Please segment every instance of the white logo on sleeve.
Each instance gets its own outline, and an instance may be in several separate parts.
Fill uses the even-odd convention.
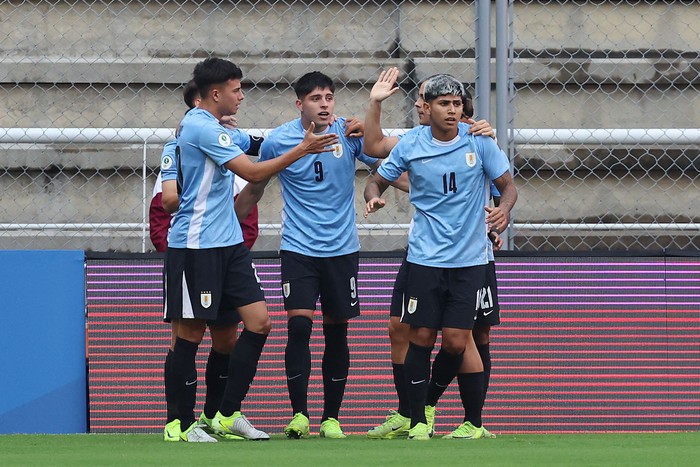
[[[218,141],[221,146],[226,147],[230,146],[232,143],[231,137],[226,133],[221,133],[218,138]]]
[[[168,155],[166,155],[162,157],[161,164],[161,170],[167,170],[171,168],[173,163],[173,159]]]

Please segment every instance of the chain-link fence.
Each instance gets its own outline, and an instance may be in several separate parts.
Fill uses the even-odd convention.
[[[448,72],[475,86],[477,115],[499,123],[500,144],[509,152],[520,194],[510,231],[510,248],[522,250],[623,250],[697,247],[696,222],[700,214],[693,200],[697,188],[700,109],[697,46],[700,42],[700,3],[687,1],[363,1],[101,1],[1,1],[0,65],[0,248],[74,248],[98,250],[141,251],[151,249],[146,218],[163,142],[170,137],[184,110],[180,91],[198,60],[211,55],[229,58],[242,67],[247,95],[238,118],[240,127],[261,133],[297,116],[291,84],[306,71],[321,70],[336,80],[337,115],[363,117],[370,88],[382,68],[398,65],[403,92],[384,105],[383,126],[387,129],[409,128],[417,123],[413,111],[417,82],[436,72]],[[364,250],[389,250],[404,247],[411,211],[406,195],[389,192],[390,207],[366,222],[358,216]],[[260,203],[261,234],[256,250],[277,249],[281,201],[274,182]],[[358,212],[367,171],[357,170]],[[499,67],[498,50],[506,50],[506,68]],[[507,106],[498,106],[503,95]]]

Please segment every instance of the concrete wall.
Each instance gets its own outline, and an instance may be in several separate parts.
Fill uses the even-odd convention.
[[[403,99],[395,96],[382,122],[386,128],[412,126],[416,82],[440,70],[474,82],[473,2],[333,2],[233,2],[220,4],[193,2],[41,2],[1,3],[2,32],[0,43],[5,56],[0,62],[0,127],[175,127],[182,115],[180,87],[191,75],[192,67],[208,53],[229,57],[243,67],[248,94],[238,119],[242,128],[270,128],[296,116],[290,85],[303,73],[318,68],[344,84],[337,91],[337,114],[362,117],[370,87],[381,69],[394,64],[402,70]],[[700,37],[700,2],[656,2],[628,5],[612,2],[552,2],[545,4],[515,2],[514,122],[516,128],[691,128],[700,126],[700,62],[696,52]],[[657,179],[668,179],[677,152],[683,160],[696,160],[697,148],[634,148],[594,148],[558,146],[516,148],[515,163],[524,200],[518,207],[518,219],[539,222],[551,218],[575,221],[619,208],[621,215],[654,189]],[[35,195],[47,193],[44,167],[78,168],[89,183],[65,174],[63,197],[74,191],[91,194],[88,203],[78,200],[61,217],[108,218],[138,223],[141,216],[141,147],[126,145],[45,145],[26,147],[0,146],[5,166],[18,175],[12,183],[0,176],[4,197],[27,196],[26,203],[3,214],[10,220],[38,219],[59,200]],[[571,180],[576,168],[589,166],[592,159],[609,161],[597,165],[597,175],[565,187],[578,202],[575,209],[549,211],[549,193],[564,188],[560,180]],[[687,183],[674,183],[643,212],[675,212],[676,200],[688,197]],[[650,186],[618,171],[639,166],[640,160],[658,153],[667,154],[668,164],[651,164],[645,176],[652,181]],[[620,202],[601,207],[594,192],[602,186],[625,187]],[[157,169],[159,149],[149,147],[147,159],[150,169]],[[99,208],[121,201],[108,216],[94,210],[96,198]],[[700,208],[689,202],[685,213],[691,220],[700,216]],[[559,174],[549,179],[536,174],[542,167]],[[278,206],[280,200],[268,194],[270,207]],[[685,165],[688,173],[698,173],[693,163]],[[119,172],[106,186],[100,181]],[[109,240],[94,247],[109,249]]]

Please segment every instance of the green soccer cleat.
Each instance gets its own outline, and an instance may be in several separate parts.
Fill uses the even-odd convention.
[[[378,426],[369,430],[367,434],[368,438],[373,439],[388,439],[403,438],[407,437],[410,426],[411,419],[402,415],[397,412],[392,410],[386,418],[385,422]]]
[[[249,440],[270,440],[269,434],[255,428],[240,411],[236,411],[230,416],[226,417],[221,414],[221,412],[217,412],[212,421],[212,427],[218,436],[234,435]]]
[[[443,436],[443,439],[479,439],[485,437],[483,427],[476,427],[470,422],[466,421],[449,434]]]
[[[343,432],[338,421],[334,418],[329,418],[322,422],[319,430],[320,437],[324,438],[339,439],[346,438],[346,436]]]
[[[294,416],[288,425],[284,429],[284,433],[288,438],[293,439],[297,439],[304,438],[309,436],[309,420],[307,416],[300,412],[297,412]]]
[[[246,439],[238,435],[230,434],[219,434],[214,430],[212,425],[213,421],[213,418],[208,418],[203,412],[199,419],[199,424],[202,429],[208,434],[217,436],[223,439],[230,440],[235,440],[237,441],[244,440]]]
[[[169,442],[179,442],[180,440],[181,431],[180,420],[176,419],[167,424],[164,428],[163,437],[164,437],[164,441]]]
[[[484,426],[482,426],[483,430],[483,438],[492,438],[490,439],[496,438],[496,435],[487,430]]]
[[[426,441],[430,440],[430,437],[427,424],[420,422],[410,429],[408,433],[408,440]]]
[[[428,429],[428,433],[431,438],[435,435],[434,425],[435,417],[436,410],[434,406],[425,405],[425,415]]]
[[[189,428],[183,432],[180,433],[180,439],[185,442],[208,443],[214,443],[218,441],[203,430],[198,420],[191,424]]]

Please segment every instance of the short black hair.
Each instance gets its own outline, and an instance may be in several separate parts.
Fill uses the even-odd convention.
[[[462,96],[463,110],[463,116],[468,118],[472,118],[474,114],[473,100],[471,94],[465,85],[464,88],[464,95]]]
[[[201,97],[204,98],[208,93],[212,85],[217,84],[224,83],[230,80],[242,79],[243,75],[242,71],[237,65],[227,60],[213,57],[204,60],[196,65],[193,74],[193,78],[199,90]]]
[[[324,89],[329,88],[333,94],[335,91],[335,85],[330,77],[318,71],[314,71],[304,75],[298,79],[294,86],[294,90],[298,99],[302,99],[317,88]]]
[[[189,109],[195,108],[195,100],[200,97],[199,89],[194,79],[187,82],[183,90],[183,98],[185,103]]]

